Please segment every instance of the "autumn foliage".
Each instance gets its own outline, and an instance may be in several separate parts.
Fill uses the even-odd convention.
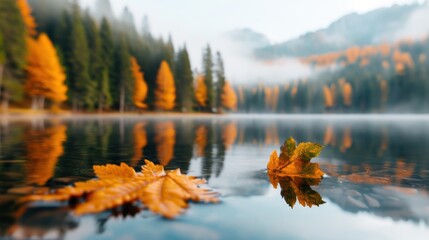
[[[171,110],[174,108],[175,104],[176,93],[175,86],[174,78],[172,73],[170,67],[166,61],[162,61],[159,69],[156,81],[157,87],[155,91],[155,105],[157,109],[164,110]]]
[[[188,201],[199,202],[209,202],[214,203],[218,202],[217,194],[208,189],[197,187],[206,181],[190,176],[181,174],[180,169],[165,172],[163,167],[146,160],[139,173],[124,163],[119,166],[110,164],[103,166],[94,166],[93,169],[97,178],[83,182],[76,182],[73,186],[69,186],[56,190],[52,193],[37,195],[33,195],[25,198],[24,201],[64,201],[73,198],[81,198],[85,201],[79,203],[73,210],[77,215],[102,212],[102,211],[120,206],[126,203],[130,203],[140,201],[151,211],[167,218],[173,218],[182,213],[189,206]]]
[[[33,12],[28,4],[27,0],[17,0],[17,5],[21,13],[22,18],[26,27],[28,35],[31,36],[35,36],[36,34],[36,22],[34,18],[31,13]]]
[[[36,39],[28,38],[28,50],[27,65],[26,69],[27,73],[27,79],[25,87],[27,94],[33,98],[33,100],[48,98],[54,102],[59,103],[65,101],[67,98],[66,91],[67,93],[67,88],[64,82],[66,78],[64,71],[61,65],[55,48],[47,35],[43,33]]]
[[[297,146],[295,141],[293,138],[289,138],[281,147],[281,151],[279,157],[276,150],[271,154],[270,159],[267,166],[268,170],[268,174],[273,174],[277,176],[283,176],[313,178],[321,178],[324,173],[320,169],[319,164],[310,162],[311,159],[319,155],[323,147],[318,144],[309,142],[301,143]]]
[[[195,91],[195,97],[197,102],[199,106],[204,107],[208,106],[207,105],[208,96],[207,93],[207,87],[205,81],[205,79],[203,75],[199,75],[197,78],[196,82]]]
[[[226,81],[224,86],[223,88],[222,97],[221,95],[222,106],[228,109],[232,110],[236,110],[237,108],[237,98],[236,94],[234,90],[228,81]]]
[[[140,67],[137,62],[136,58],[132,57],[131,60],[131,71],[135,82],[134,85],[134,97],[133,95],[134,104],[136,107],[144,109],[147,108],[147,104],[145,104],[145,102],[147,95],[148,91],[148,87],[144,79],[144,76],[140,69]]]
[[[322,149],[322,146],[318,144],[309,142],[301,143],[297,146],[295,141],[293,138],[289,138],[281,147],[280,157],[275,150],[271,155],[267,166],[269,180],[275,189],[279,184],[281,188],[281,195],[289,206],[292,208],[295,204],[297,199],[301,205],[311,207],[314,205],[318,206],[324,203],[319,193],[311,189],[312,185],[316,186],[319,184],[324,173],[320,169],[319,163],[310,163],[311,159],[319,155]]]

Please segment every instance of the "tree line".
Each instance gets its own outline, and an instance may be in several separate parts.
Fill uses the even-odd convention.
[[[306,113],[379,113],[392,112],[425,113],[429,112],[429,58],[429,38],[413,40],[404,40],[394,43],[365,46],[356,46],[342,51],[305,57],[301,59],[302,63],[314,69],[314,74],[306,78],[297,79],[280,84],[268,85],[261,84],[252,86],[247,85],[237,86],[238,108],[240,112]]]
[[[82,9],[75,0],[5,0],[0,2],[0,94],[3,110],[7,109],[9,105],[39,109],[49,108],[53,110],[68,109],[78,112],[105,111],[172,111],[191,112],[195,111],[216,112],[236,109],[237,100],[234,89],[226,82],[222,56],[218,51],[214,57],[209,45],[204,49],[202,71],[192,70],[186,44],[176,49],[170,36],[167,41],[152,36],[147,17],[143,19],[143,30],[137,31],[132,14],[126,7],[119,19],[114,16],[109,0],[97,0],[94,12]]]

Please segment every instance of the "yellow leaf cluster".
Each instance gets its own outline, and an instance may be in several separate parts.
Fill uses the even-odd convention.
[[[28,38],[28,48],[27,65],[26,69],[27,73],[27,80],[25,86],[26,92],[31,96],[42,96],[50,99],[55,102],[62,102],[67,100],[66,91],[67,93],[67,88],[64,82],[66,78],[64,71],[61,65],[55,48],[47,35],[43,33],[36,39]]]
[[[268,170],[268,174],[273,174],[279,176],[299,177],[308,178],[321,178],[324,174],[321,170],[319,164],[310,162],[311,159],[319,155],[323,147],[318,144],[309,142],[301,143],[297,146],[295,141],[292,137],[285,141],[285,142],[281,148],[280,157],[275,150],[271,155],[267,166]]]
[[[188,206],[188,201],[199,202],[208,202],[215,203],[219,201],[215,192],[198,186],[206,182],[191,176],[181,174],[180,169],[169,171],[165,171],[161,165],[156,165],[146,159],[144,164],[140,172],[135,172],[135,170],[124,163],[119,166],[110,164],[103,166],[94,166],[93,169],[98,179],[89,180],[84,182],[76,182],[74,185],[59,189],[50,194],[29,196],[25,200],[36,201],[61,201],[68,200],[72,198],[83,198],[84,201],[80,202],[73,210],[76,215],[95,213],[120,206],[126,203],[140,201],[150,210],[167,218],[173,218],[182,213]]]
[[[207,103],[208,96],[207,93],[207,87],[205,82],[205,78],[203,75],[199,75],[197,78],[196,82],[195,91],[195,97],[197,102],[199,106],[204,107],[206,107]]]
[[[223,86],[223,91],[221,97],[222,106],[223,106],[228,109],[232,110],[236,110],[237,106],[237,96],[234,90],[228,81],[226,81],[224,87]]]
[[[134,94],[133,98],[135,106],[139,108],[145,109],[148,107],[147,106],[144,102],[147,96],[148,91],[148,87],[144,79],[144,75],[141,71],[137,61],[135,57],[131,57],[131,70],[133,77],[135,81],[134,88]]]
[[[157,109],[164,110],[172,110],[175,105],[176,94],[174,78],[168,63],[164,60],[162,61],[158,72],[156,81],[157,87],[155,91],[155,105]]]

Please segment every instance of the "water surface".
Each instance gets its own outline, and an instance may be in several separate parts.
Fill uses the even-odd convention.
[[[6,239],[40,238],[59,239],[192,239],[402,239],[425,239],[429,234],[429,121],[425,116],[380,117],[356,116],[339,117],[303,116],[288,117],[272,115],[266,116],[241,115],[210,118],[186,117],[175,116],[108,118],[94,117],[20,120],[2,119],[0,129],[0,236]],[[216,205],[192,204],[186,213],[172,222],[132,206],[83,217],[71,215],[66,203],[36,203],[24,208],[16,205],[19,198],[45,187],[59,187],[94,177],[92,171],[92,165],[125,162],[137,168],[148,159],[172,169],[179,168],[186,173],[207,179],[209,186],[221,193],[221,203]],[[266,174],[266,164],[272,151],[278,149],[285,139],[292,135],[298,142],[311,141],[325,145],[324,152],[313,161],[320,163],[326,175],[319,185],[309,186],[320,195],[325,203],[319,206],[305,207],[296,202],[292,209],[281,196],[282,190],[273,188]]]

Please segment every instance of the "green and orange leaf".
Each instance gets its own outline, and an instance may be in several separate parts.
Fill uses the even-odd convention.
[[[268,170],[268,174],[274,174],[278,176],[294,176],[306,178],[321,178],[324,174],[321,170],[319,164],[315,163],[310,163],[311,159],[318,156],[323,148],[320,144],[314,143],[309,142],[301,143],[297,146],[295,140],[292,138],[288,138],[280,149],[280,155],[279,157],[276,150],[271,154],[270,159],[267,165]]]

